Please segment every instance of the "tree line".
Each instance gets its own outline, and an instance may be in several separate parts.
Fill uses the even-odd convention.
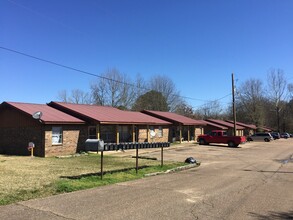
[[[176,88],[174,83],[168,76],[157,75],[153,77],[147,82],[141,75],[137,74],[135,80],[133,80],[115,68],[112,68],[107,70],[96,80],[90,84],[90,92],[85,92],[79,89],[75,89],[70,92],[64,90],[59,92],[58,96],[58,100],[65,102],[81,104],[91,104],[116,107],[125,110],[132,110],[139,111],[144,109],[166,111],[176,111],[179,105],[185,103],[184,99],[180,96],[180,92]]]
[[[90,84],[90,92],[85,92],[79,89],[73,89],[70,93],[65,90],[59,92],[58,97],[58,101],[81,104],[92,104],[116,107],[123,110],[129,110],[140,111],[144,109],[163,111],[170,111],[196,119],[205,119],[210,118],[228,120],[232,120],[232,103],[227,106],[222,106],[218,100],[208,102],[197,108],[193,108],[181,94],[176,87],[175,83],[168,77],[163,75],[157,75],[146,81],[141,75],[137,74],[134,80],[114,68],[109,68],[98,78]],[[270,69],[265,80],[254,78],[248,79],[235,89],[236,111],[237,120],[244,123],[253,124],[259,127],[268,127],[280,132],[287,131],[293,131],[293,101],[292,97],[293,93],[293,84],[289,84],[285,77],[284,71],[280,69]]]

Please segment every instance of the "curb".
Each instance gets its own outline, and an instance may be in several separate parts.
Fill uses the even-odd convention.
[[[202,162],[198,162],[194,164],[190,164],[183,166],[177,167],[163,172],[159,172],[147,174],[143,175],[146,177],[159,175],[171,173],[184,170],[190,169],[195,167],[199,167],[201,163]]]

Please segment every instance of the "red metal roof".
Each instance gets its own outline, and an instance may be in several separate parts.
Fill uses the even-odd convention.
[[[32,118],[32,114],[38,111],[42,112],[41,122],[45,124],[82,124],[86,122],[60,111],[49,106],[45,104],[35,104],[29,103],[9,102],[4,102],[0,105],[3,106],[7,105],[28,114]]]
[[[205,125],[206,123],[202,121],[189,118],[185,116],[180,115],[175,113],[169,112],[156,111],[148,110],[143,110],[142,113],[148,114],[153,116],[155,117],[159,117],[163,119],[168,121],[175,122],[179,123],[183,125]]]
[[[247,128],[253,129],[257,129],[257,127],[255,125],[242,123],[243,122],[236,122],[236,124]],[[228,122],[233,123],[233,121],[229,120],[225,120]]]
[[[260,129],[266,132],[270,132],[274,130],[268,127],[262,126],[261,126],[257,128]]]
[[[76,116],[78,115],[92,119],[97,121],[103,124],[138,124],[161,125],[169,125],[170,123],[166,121],[144,114],[140,112],[124,111],[113,107],[105,106],[89,105],[81,104],[77,104],[58,102],[50,102],[48,105],[66,112],[74,112]]]
[[[206,125],[212,126],[223,130],[228,130],[228,127],[223,126],[219,124],[213,123],[208,121],[202,120],[203,121],[207,124]]]
[[[218,124],[224,126],[228,127],[229,128],[234,128],[234,124],[229,122],[224,121],[215,119],[206,119],[206,121],[207,121]],[[236,124],[236,129],[245,129],[244,127]]]

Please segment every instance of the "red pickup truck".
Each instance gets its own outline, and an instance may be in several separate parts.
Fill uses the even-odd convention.
[[[200,145],[207,145],[211,143],[219,143],[228,144],[229,147],[237,147],[238,145],[246,142],[246,137],[244,136],[227,136],[227,132],[222,130],[214,130],[209,133],[210,134],[200,135],[198,136],[197,140]]]

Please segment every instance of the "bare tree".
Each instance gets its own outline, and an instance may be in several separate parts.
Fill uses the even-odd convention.
[[[107,105],[115,107],[119,107],[129,109],[134,101],[135,99],[134,94],[134,87],[131,81],[127,76],[122,74],[116,69],[112,68],[107,70],[102,76],[102,78],[99,78],[97,82],[93,83],[91,86],[91,92],[94,103],[98,105]]]
[[[218,119],[222,118],[222,115],[223,111],[222,107],[219,102],[219,101],[215,100],[217,101],[211,101],[203,105],[199,108],[196,110],[196,114],[198,118],[199,117],[203,119],[213,118],[214,119]]]
[[[71,103],[82,104],[90,104],[91,102],[89,94],[79,89],[75,89],[71,91],[71,98],[70,96],[69,100]]]
[[[241,118],[243,122],[256,124],[254,125],[258,126],[262,126],[264,122],[264,110],[263,108],[264,98],[263,96],[264,92],[261,80],[255,79],[250,79],[246,81],[240,86],[236,95],[237,109],[236,107],[237,111],[238,118]]]
[[[159,92],[163,94],[167,100],[168,106],[170,107],[170,111],[174,111],[176,108],[177,104],[181,102],[182,101],[182,97],[180,95],[179,91],[176,90],[176,87],[172,80],[169,77],[165,76],[158,75],[150,79],[149,86],[152,90]]]
[[[58,95],[57,99],[63,102],[79,104],[90,104],[91,102],[90,95],[86,92],[83,91],[79,89],[74,89],[71,91],[71,95],[69,96],[67,91],[65,90],[60,91]]]
[[[135,80],[135,85],[134,92],[135,90],[134,94],[135,98],[136,99],[144,94],[150,90],[147,88],[147,84],[144,79],[140,74],[137,74]]]
[[[69,103],[67,91],[65,90],[60,91],[58,93],[57,100],[67,103],[68,101]]]
[[[279,132],[280,130],[280,111],[282,111],[283,110],[285,106],[283,101],[286,99],[287,95],[287,82],[285,78],[283,70],[279,69],[271,69],[268,74],[268,90],[267,88],[269,98],[273,103],[275,107],[277,122],[277,128]]]
[[[101,105],[103,106],[107,104],[107,97],[106,93],[107,89],[107,80],[103,78],[100,78],[97,82],[92,84],[91,87],[91,93],[93,101],[93,103],[97,105]]]
[[[194,114],[192,106],[191,106],[187,103],[184,101],[181,102],[177,104],[175,109],[174,112],[181,115],[192,118],[194,118]]]

